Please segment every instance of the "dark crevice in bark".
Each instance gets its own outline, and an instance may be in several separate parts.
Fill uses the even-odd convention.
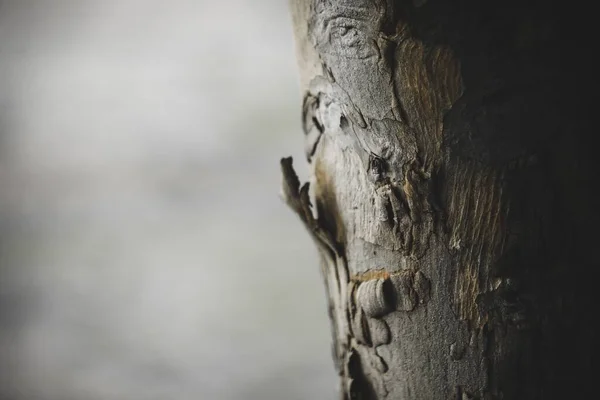
[[[347,367],[350,378],[351,379],[348,392],[349,393],[348,400],[363,400],[376,399],[377,395],[369,380],[365,375],[363,363],[357,351],[352,350],[350,354]]]

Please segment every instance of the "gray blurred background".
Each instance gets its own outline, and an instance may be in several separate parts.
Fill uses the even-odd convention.
[[[279,157],[293,154],[301,177],[306,178],[300,119],[300,99],[291,28],[286,1],[116,0],[0,0],[0,400],[115,400],[334,399],[336,385],[330,353],[329,325],[315,251],[300,222],[279,200]]]

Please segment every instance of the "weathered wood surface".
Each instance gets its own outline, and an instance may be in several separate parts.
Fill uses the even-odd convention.
[[[303,220],[320,249],[333,329],[333,354],[340,376],[342,397],[350,399],[526,399],[576,398],[590,380],[592,328],[588,309],[591,297],[590,271],[598,266],[593,250],[598,222],[598,196],[591,190],[594,185],[591,144],[586,134],[592,127],[583,94],[590,68],[583,52],[574,48],[572,40],[582,33],[561,23],[568,16],[548,4],[433,0],[404,1],[364,0],[291,0],[291,5],[304,100],[302,113],[307,159],[311,166],[310,184],[301,185],[289,158],[282,160],[284,198]]]

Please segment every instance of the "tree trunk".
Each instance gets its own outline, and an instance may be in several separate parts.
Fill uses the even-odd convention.
[[[592,301],[592,272],[598,265],[595,249],[599,200],[593,190],[592,113],[584,95],[593,75],[584,31],[570,26],[567,12],[546,3],[424,0],[291,0],[291,6],[303,94],[303,126],[306,137],[306,154],[312,172],[309,184],[300,185],[289,157],[282,160],[284,200],[298,213],[319,247],[332,324],[334,360],[340,376],[343,399],[528,399],[579,398],[592,383],[591,362],[596,332],[588,308]],[[588,26],[578,14],[580,28]]]

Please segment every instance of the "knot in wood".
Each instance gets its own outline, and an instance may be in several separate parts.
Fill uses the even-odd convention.
[[[392,306],[390,296],[389,280],[385,279],[374,279],[368,281],[362,282],[358,288],[356,294],[357,298],[357,302],[367,316],[374,318],[382,317],[384,315],[392,311]]]
[[[371,342],[373,347],[375,347],[386,344],[389,344],[391,340],[391,336],[390,329],[388,325],[385,320],[381,319],[372,319],[368,322],[370,333],[369,331]]]

